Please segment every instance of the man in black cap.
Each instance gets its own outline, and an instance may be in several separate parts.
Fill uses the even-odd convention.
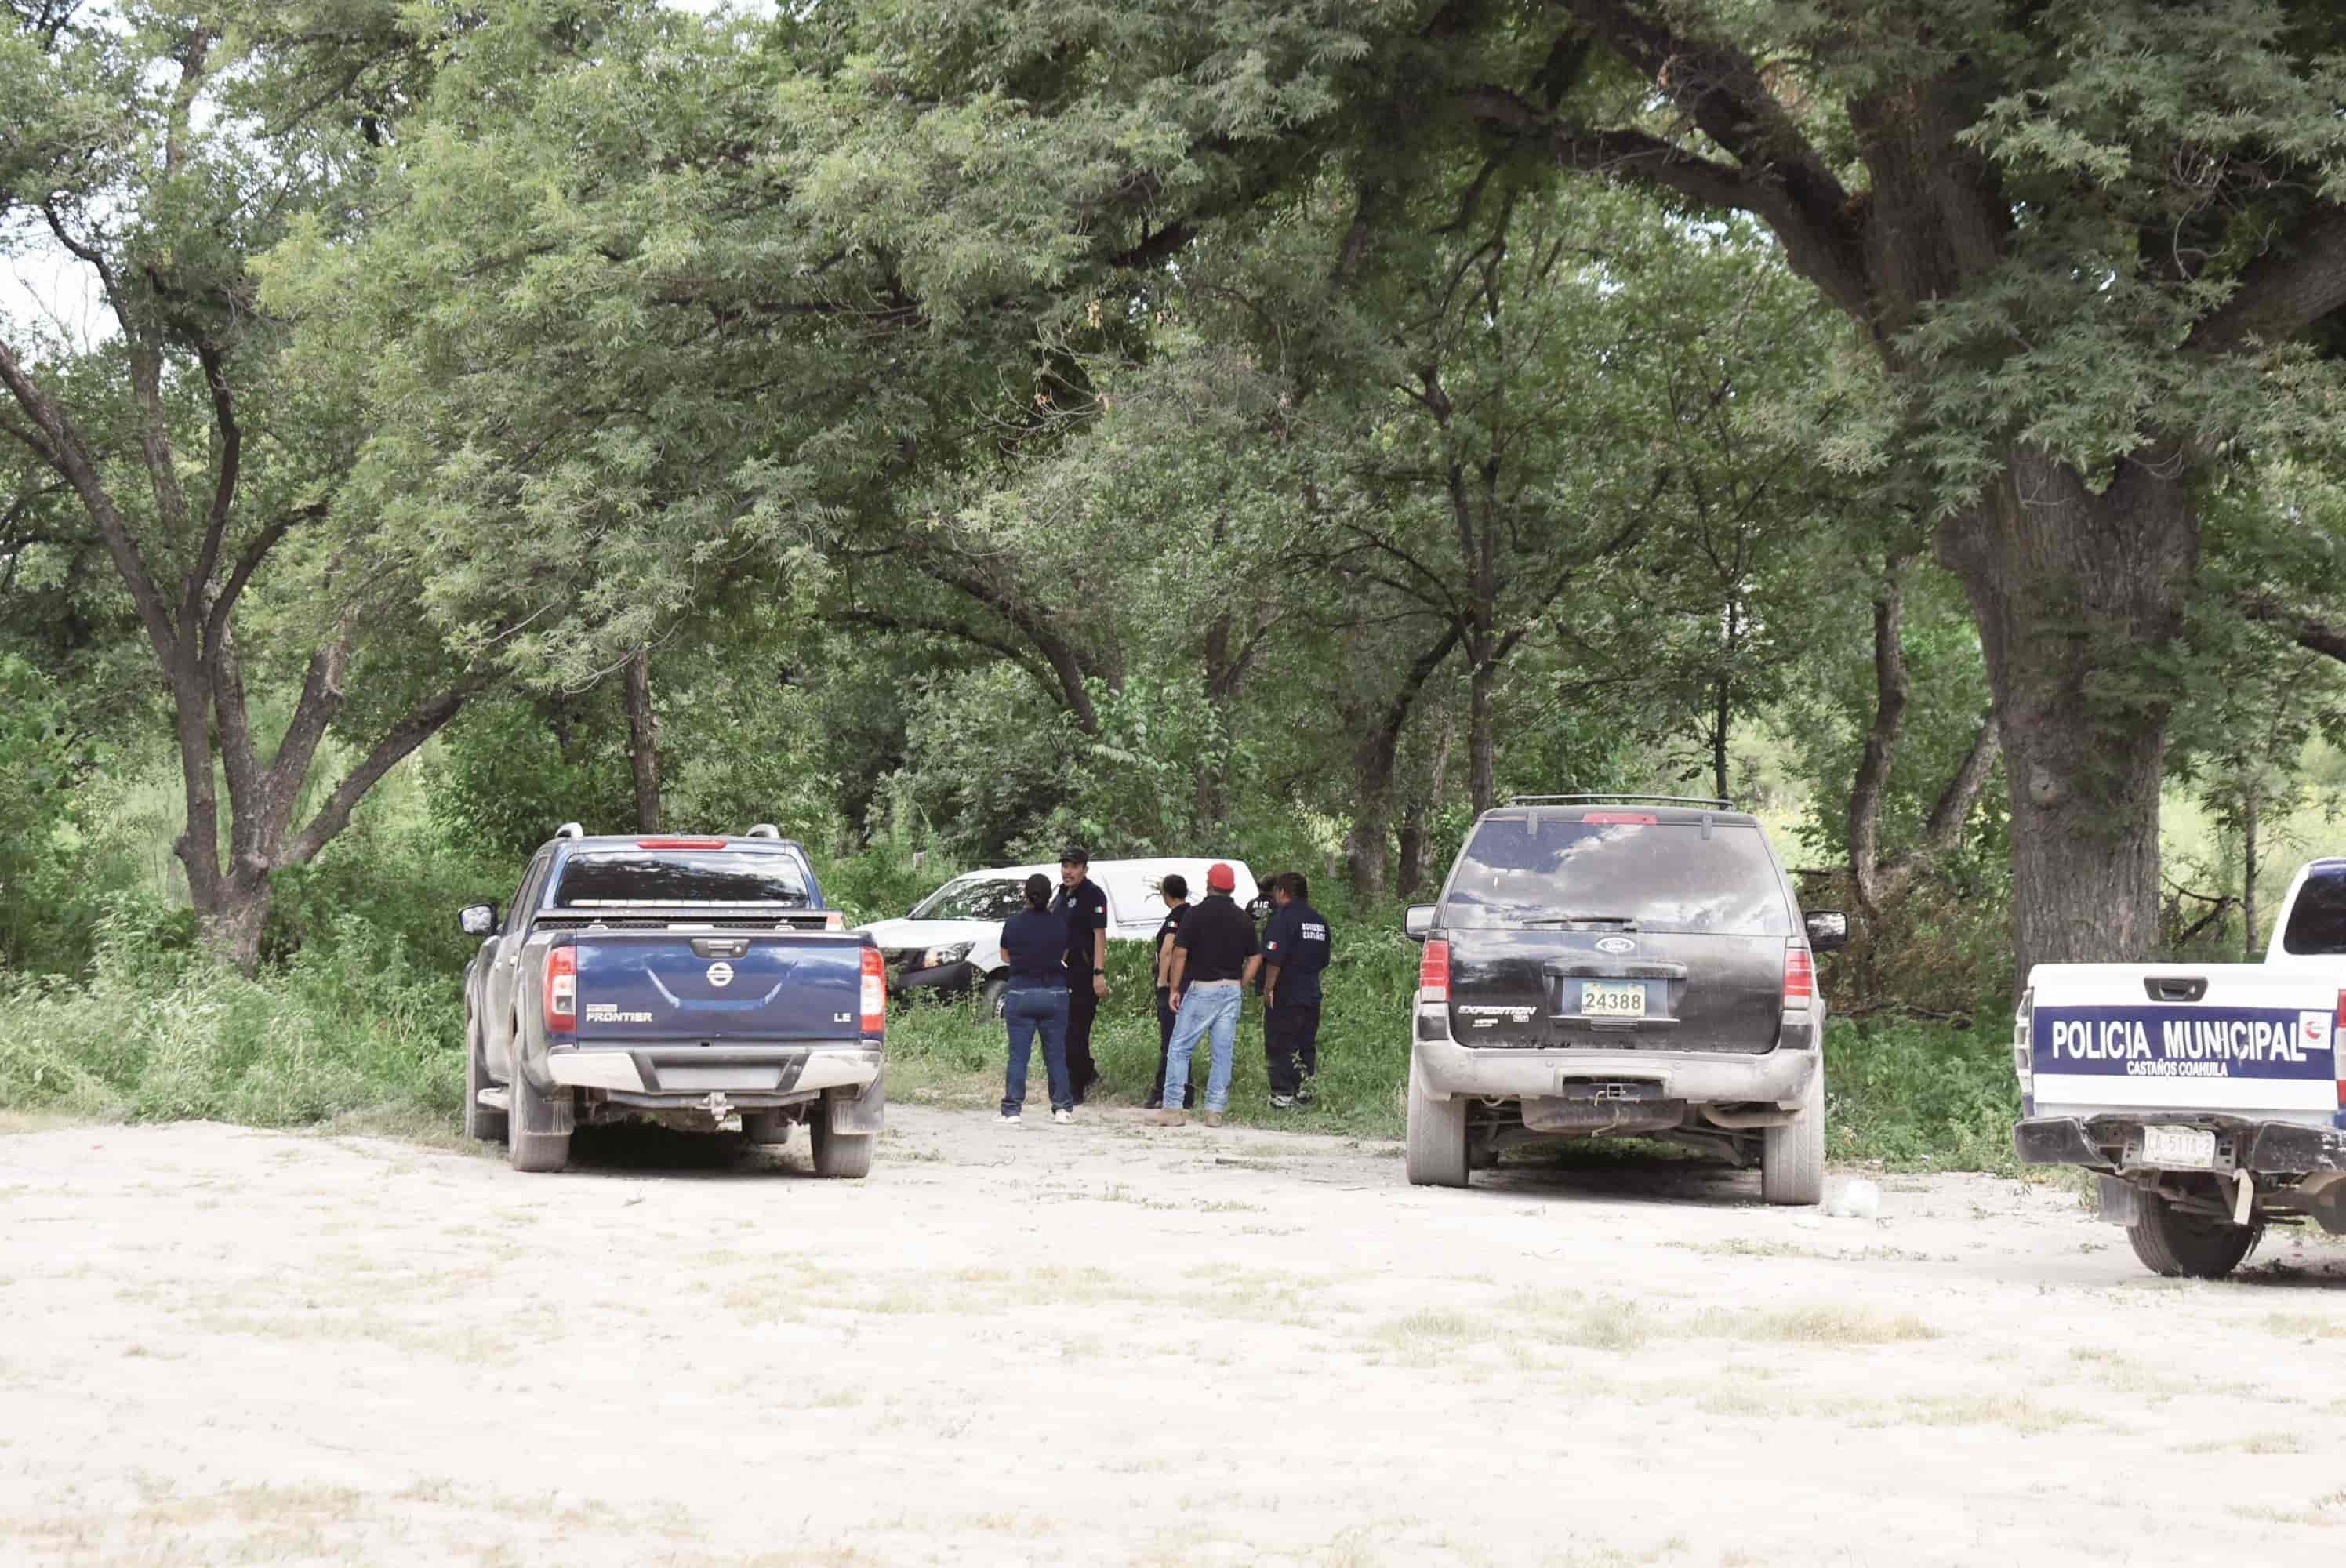
[[[1275,909],[1264,931],[1265,1048],[1272,1106],[1284,1109],[1312,1104],[1311,1082],[1317,1071],[1317,1044],[1321,1005],[1321,973],[1331,957],[1331,933],[1325,919],[1308,903],[1308,881],[1299,872],[1288,871],[1272,879],[1271,894]]]
[[[1050,911],[1066,921],[1068,933],[1066,958],[1070,1001],[1066,1044],[1067,1065],[1076,1104],[1080,1105],[1099,1076],[1090,1046],[1092,1025],[1098,1003],[1108,995],[1108,984],[1104,972],[1108,906],[1104,891],[1087,879],[1088,850],[1073,844],[1064,850],[1060,866],[1062,884]]]
[[[1153,1109],[1161,1107],[1168,1054],[1176,1016],[1170,1003],[1170,975],[1177,935],[1192,907],[1188,902],[1187,878],[1177,872],[1164,876],[1159,892],[1168,912],[1156,936],[1156,1003],[1160,1033],[1160,1057],[1147,1107]],[[1197,1086],[1192,1079],[1185,1093],[1183,1109],[1193,1108]]]

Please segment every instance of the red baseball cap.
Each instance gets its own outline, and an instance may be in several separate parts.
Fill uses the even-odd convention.
[[[1209,891],[1230,892],[1235,888],[1235,872],[1228,863],[1217,861],[1209,868],[1205,879]]]

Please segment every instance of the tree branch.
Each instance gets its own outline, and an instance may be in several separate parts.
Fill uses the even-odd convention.
[[[215,422],[220,435],[220,453],[212,499],[208,508],[204,530],[197,556],[183,585],[181,626],[191,629],[205,610],[203,595],[217,567],[234,502],[240,473],[242,434],[219,354],[208,343],[198,348],[199,364],[213,403]]]
[[[47,458],[76,491],[104,541],[148,632],[152,647],[167,669],[174,665],[178,646],[168,603],[158,590],[134,538],[100,477],[76,427],[26,372],[7,344],[0,341],[0,379],[48,445]]]
[[[469,699],[495,679],[490,673],[471,675],[418,705],[379,740],[363,759],[341,781],[313,819],[272,862],[272,867],[305,865],[346,826],[354,806],[385,774],[453,719]]]
[[[2243,270],[2228,302],[2200,321],[2185,338],[2186,351],[2212,354],[2236,351],[2252,340],[2270,342],[2291,337],[2346,304],[2346,209],[2325,203],[2319,219],[2288,235]]]

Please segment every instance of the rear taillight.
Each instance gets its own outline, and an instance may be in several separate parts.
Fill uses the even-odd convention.
[[[1591,811],[1584,814],[1582,823],[1588,825],[1618,826],[1651,826],[1659,824],[1658,816],[1647,813]]]
[[[638,849],[649,850],[721,850],[727,847],[727,841],[720,838],[654,838],[637,841]]]
[[[866,1035],[879,1035],[884,1033],[886,1018],[886,981],[884,958],[876,947],[865,946],[861,949],[862,960],[862,1033]]]
[[[2012,1042],[2012,1050],[2016,1078],[2024,1097],[2033,1094],[2033,989],[2024,991],[2015,1013]],[[2341,999],[2341,1006],[2346,1006],[2346,999]]]
[[[544,962],[542,992],[545,1024],[548,1033],[575,1033],[577,1013],[576,949],[566,945],[548,949]]]
[[[1788,942],[1785,955],[1782,989],[1782,1003],[1785,1008],[1808,1009],[1816,994],[1813,956],[1805,944],[1795,939]]]
[[[1430,939],[1423,943],[1420,979],[1420,1001],[1447,1002],[1450,979],[1450,945],[1446,940]]]

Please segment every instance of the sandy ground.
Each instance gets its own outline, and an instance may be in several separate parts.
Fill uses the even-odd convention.
[[[48,1128],[0,1139],[0,1562],[235,1562],[1707,1564],[2334,1563],[2346,1550],[2346,1251],[2274,1239],[2242,1280],[2218,1287],[2157,1281],[2065,1192],[1984,1178],[1891,1179],[1876,1221],[1761,1207],[1753,1176],[1700,1167],[1502,1171],[1465,1194],[1409,1189],[1393,1145],[1231,1131],[1156,1132],[1113,1113],[1076,1128],[1000,1129],[976,1113],[899,1107],[871,1181],[825,1184],[803,1174],[803,1149],[675,1169],[673,1145],[621,1145],[563,1177],[519,1177],[491,1158],[389,1141],[265,1134],[215,1125]]]

